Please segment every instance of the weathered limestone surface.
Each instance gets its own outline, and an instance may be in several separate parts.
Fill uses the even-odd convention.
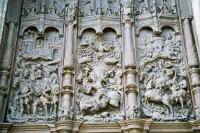
[[[76,133],[179,133],[191,133],[200,131],[200,76],[198,52],[199,37],[200,33],[198,28],[200,21],[198,17],[199,5],[198,0],[191,1],[192,5],[181,4],[181,0],[25,0],[16,2],[21,8],[15,11],[11,5],[11,0],[9,3],[5,22],[5,8],[3,8],[0,17],[1,26],[6,28],[0,30],[0,39],[3,53],[0,59],[0,122],[0,132],[5,133]],[[191,8],[193,9],[195,33],[192,29],[192,22],[191,12],[187,11]],[[1,33],[5,33],[5,38],[1,40]],[[6,2],[1,4],[1,7],[6,6]],[[194,39],[197,34],[197,40]]]

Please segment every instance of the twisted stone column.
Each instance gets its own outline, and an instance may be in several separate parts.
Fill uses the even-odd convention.
[[[185,43],[187,59],[188,64],[189,68],[189,74],[191,82],[192,89],[192,93],[193,97],[196,116],[196,118],[200,119],[200,81],[199,64],[199,60],[197,54],[197,50],[194,43],[193,38],[193,37],[190,25],[190,18],[185,18],[183,21],[183,25],[184,33]]]
[[[3,121],[5,114],[5,109],[6,105],[5,98],[7,95],[9,90],[8,89],[8,81],[10,76],[12,60],[14,44],[13,41],[14,32],[15,28],[15,23],[11,22],[10,21],[9,26],[7,42],[5,46],[4,56],[3,57],[3,61],[0,67],[0,121]]]
[[[124,75],[125,73],[125,78],[126,96],[127,96],[126,99],[127,99],[126,108],[127,112],[126,113],[126,118],[128,119],[132,119],[137,117],[137,115],[135,111],[137,108],[137,96],[138,90],[137,92],[136,73],[136,65],[135,56],[133,45],[132,30],[132,26],[131,11],[131,7],[127,6],[129,8],[125,8],[124,11],[123,17],[124,25],[124,53],[123,51],[124,57],[124,66],[125,70]]]

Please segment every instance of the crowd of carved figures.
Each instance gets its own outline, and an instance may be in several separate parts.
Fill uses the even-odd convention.
[[[133,5],[135,6],[135,14],[138,16],[143,17],[147,17],[152,15],[156,15],[156,13],[160,16],[165,15],[169,16],[177,14],[176,13],[176,5],[174,0],[137,0],[137,4]]]
[[[118,0],[106,0],[96,1],[96,2],[95,4],[93,0],[85,0],[80,3],[80,4],[83,10],[80,12],[80,16],[84,17],[91,16],[108,16],[112,17],[116,16],[120,16],[120,1]]]
[[[161,36],[157,37],[153,37],[150,29],[146,28],[146,29],[141,30],[139,39],[140,55],[141,62],[140,67],[141,71],[140,78],[141,87],[140,85],[142,101],[141,101],[143,112],[144,117],[148,117],[159,120],[186,120],[192,117],[192,102],[190,98],[190,93],[188,83],[186,66],[183,62],[182,49],[181,42],[179,39],[179,35],[176,35],[174,31],[170,28],[163,29]]]
[[[25,17],[32,17],[39,14],[45,14],[52,15],[56,16],[63,17],[65,13],[65,5],[68,4],[64,1],[66,0],[25,0],[24,3],[23,9],[22,12],[22,16]]]
[[[181,35],[173,28],[179,26],[173,15],[176,15],[176,7],[175,0],[135,0],[133,5],[131,0],[125,0],[120,2],[119,0],[83,0],[77,5],[77,1],[53,0],[25,0],[22,12],[23,19],[43,14],[62,17],[66,20],[61,27],[65,27],[66,32],[65,39],[73,42],[64,42],[64,39],[59,30],[55,28],[43,28],[47,25],[44,19],[40,20],[44,27],[38,31],[36,27],[32,26],[26,29],[21,29],[23,33],[18,40],[10,100],[8,107],[7,120],[10,122],[48,122],[56,119],[65,120],[74,118],[80,120],[91,122],[110,122],[122,120],[126,117],[128,119],[141,117],[146,118],[151,118],[155,120],[164,120],[168,121],[175,120],[185,120],[193,118],[192,107],[192,103],[190,93],[190,87],[188,82],[187,69],[183,59],[183,45],[181,42]],[[122,26],[122,36],[119,36],[114,29],[106,28],[102,31],[102,34],[96,34],[92,28],[85,27],[81,24],[74,25],[79,14],[80,20],[92,16],[98,16],[110,18],[117,17],[125,20],[119,21],[119,26]],[[67,103],[72,99],[72,106],[68,107],[58,107],[58,105],[62,105],[61,101],[64,102],[61,95],[62,91],[68,91],[60,83],[62,79],[62,74],[65,75],[65,71],[71,74],[69,79],[73,81],[70,92],[73,96]],[[127,67],[123,63],[122,55],[127,55],[124,50],[125,44],[132,48],[135,43],[134,49],[139,57],[136,68],[134,63]],[[128,78],[131,78],[131,88],[133,84],[135,98],[140,100],[140,105],[136,100],[134,106],[125,105],[125,103],[131,103],[132,101],[127,102],[128,98],[129,89],[126,84]],[[154,27],[161,25],[158,18],[162,16],[170,18],[177,24],[172,28],[167,26],[163,28],[156,27],[162,31],[156,31]],[[87,28],[77,36],[71,31],[75,31],[75,27]],[[72,44],[73,55],[68,55],[63,60],[61,56],[65,56],[64,52],[71,51],[67,49]],[[74,68],[63,65],[66,60],[69,61],[71,57],[74,62]],[[134,24],[130,24],[132,17],[127,9],[133,9],[135,20]],[[133,36],[137,37],[129,42],[122,39],[126,38],[131,39]],[[147,23],[152,24],[152,20],[154,29],[148,28]],[[140,28],[137,27],[142,27],[136,35],[130,35]],[[127,72],[133,73],[127,78]],[[138,88],[140,95],[135,94]],[[55,22],[52,23],[58,22],[54,16]],[[128,14],[123,14],[127,10]],[[61,67],[66,67],[62,71]],[[124,37],[123,31],[126,32]],[[25,21],[29,22],[29,18]],[[108,22],[112,24],[112,20]],[[157,21],[156,25],[153,21]],[[133,83],[132,78],[135,78]],[[155,15],[157,19],[154,20]]]
[[[66,14],[67,17],[72,17],[76,16],[76,8],[77,4],[72,1],[69,2],[64,0],[25,0],[25,2],[23,8],[22,16],[27,17],[32,17],[39,14],[44,14],[62,17]],[[80,8],[82,8],[84,10],[80,12],[80,16],[84,17],[91,16],[99,16],[103,15],[112,16],[119,16],[120,14],[120,1],[118,0],[104,0],[98,1],[95,4],[93,0],[85,0],[80,2]],[[102,5],[106,5],[105,7],[103,6],[102,8]],[[67,19],[71,19],[73,18],[69,18]]]
[[[78,84],[77,97],[77,101],[76,101],[79,106],[79,111],[77,111],[78,118],[88,121],[106,121],[117,120],[122,119],[122,115],[121,111],[122,103],[121,101],[123,96],[122,93],[122,82],[121,53],[121,46],[119,40],[114,32],[108,32],[103,35],[105,36],[96,36],[94,32],[85,32],[82,37],[78,50],[78,75],[77,80]]]
[[[56,29],[52,28],[48,30],[48,28],[44,34],[39,34],[35,28],[28,28],[24,33],[22,37],[18,46],[17,53],[15,69],[15,73],[12,94],[10,100],[9,110],[8,121],[19,121],[24,122],[26,121],[53,120],[56,118],[58,107],[60,86],[60,82],[59,71],[61,59],[61,53],[60,53],[62,38],[59,37],[59,33]]]

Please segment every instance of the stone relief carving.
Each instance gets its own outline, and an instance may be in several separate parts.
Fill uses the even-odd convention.
[[[159,8],[160,8],[160,13],[159,11],[160,15],[175,15],[176,13],[176,5],[174,0],[163,0]]]
[[[63,17],[64,13],[65,4],[66,4],[64,0],[25,0],[24,3],[24,4],[22,12],[22,16],[25,17],[34,17],[35,15],[42,14],[46,14],[50,15],[55,16]]]
[[[91,0],[86,0],[81,3],[82,6],[81,6],[83,10],[80,14],[80,16],[84,17],[93,16],[108,16],[113,17],[120,16],[120,2],[117,0],[101,0],[100,3],[96,2],[94,2]]]
[[[140,91],[142,99],[141,101],[143,116],[152,118],[158,120],[186,120],[192,118],[192,112],[191,108],[192,104],[190,96],[189,89],[187,74],[186,66],[183,62],[182,57],[182,48],[180,41],[174,31],[170,29],[164,29],[160,37],[153,37],[151,30],[147,29],[141,31],[139,39],[140,55],[141,62],[140,65],[141,72],[140,77],[140,84],[141,82]]]
[[[60,120],[72,119],[74,115],[76,119],[91,122],[103,122],[118,121],[124,118],[123,100],[122,73],[121,48],[120,40],[113,31],[107,31],[102,34],[97,35],[91,30],[85,31],[80,39],[77,51],[78,63],[75,76],[76,80],[75,91],[75,107],[71,106],[71,109],[62,108],[58,109],[60,86],[61,51],[63,40],[56,29],[48,29],[43,32],[38,32],[36,28],[31,27],[27,29],[19,40],[16,59],[13,86],[10,99],[7,118],[8,122],[48,122],[55,121],[58,114]],[[141,30],[138,38],[140,62],[140,78],[139,83],[141,101],[141,105],[126,108],[126,119],[139,118],[142,110],[142,117],[168,121],[175,120],[179,120],[183,121],[192,118],[192,104],[189,91],[190,87],[188,82],[187,71],[185,64],[182,58],[182,45],[178,35],[170,28],[163,29],[161,36],[153,37],[152,29]],[[22,17],[33,17],[36,15],[49,15],[66,18],[67,22],[74,22],[78,13],[77,5],[74,1],[54,0],[25,0],[22,13]],[[123,6],[129,16],[133,6],[136,6],[136,16],[143,17],[155,16],[156,12],[160,16],[176,15],[175,1],[171,0],[163,0],[158,3],[154,0],[139,0],[134,5],[132,0],[124,0]],[[103,0],[96,2],[89,0],[80,1],[81,8],[83,8],[80,12],[81,17],[88,17],[93,16],[101,18],[101,16],[112,17],[120,17],[120,4],[118,0]],[[100,20],[98,26],[103,23]]]
[[[11,94],[10,103],[8,111],[7,120],[10,122],[25,122],[29,121],[31,122],[50,121],[55,120],[57,114],[58,102],[59,101],[58,97],[60,89],[60,76],[61,50],[62,46],[61,44],[63,40],[62,37],[59,37],[59,33],[56,29],[52,28],[46,30],[43,35],[37,33],[37,32],[34,28],[30,28],[25,31],[23,37],[20,39],[17,51],[15,70],[15,74],[14,78],[13,87]]]
[[[157,1],[157,2],[154,0],[149,0],[151,1],[145,0],[138,0],[137,4],[135,4],[135,14],[139,17],[141,18],[154,16],[157,15],[154,13],[158,13],[159,16],[171,16],[176,15],[176,5],[174,0],[165,0]]]
[[[122,79],[121,54],[120,50],[121,48],[119,40],[114,32],[110,32],[110,31],[106,33],[102,36],[96,36],[94,32],[87,31],[82,36],[78,50],[78,72],[77,83],[78,87],[77,94],[77,104],[79,109],[76,113],[77,115],[77,119],[81,119],[87,121],[110,121],[122,119],[122,115],[123,115],[121,111],[122,107],[122,103],[121,101],[123,97],[122,92]]]
[[[66,19],[68,22],[72,22],[76,19],[77,13],[77,4],[73,2],[69,2],[68,4],[67,2],[66,15]]]

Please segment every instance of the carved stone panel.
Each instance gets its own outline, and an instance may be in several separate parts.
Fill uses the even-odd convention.
[[[178,35],[172,29],[167,27],[162,30],[162,34],[157,37],[153,37],[153,31],[149,28],[145,28],[141,30],[139,35],[138,42],[140,54],[139,53],[140,59],[140,72],[141,70],[140,79],[140,86],[141,102],[143,117],[149,117],[156,120],[167,120],[165,121],[174,120],[186,120],[192,118],[192,103],[190,94],[189,85],[187,74],[187,69],[182,57],[182,47],[181,42]]]
[[[65,0],[24,0],[24,3],[22,13],[22,17],[35,17],[36,15],[43,14],[50,15],[56,17],[62,17],[64,16],[65,6],[66,3]]]
[[[119,18],[120,14],[120,1],[118,0],[102,0],[98,1],[92,0],[83,0],[81,1],[80,2],[80,9],[81,7],[80,15],[81,17],[98,16],[105,16],[114,17],[118,16]]]
[[[52,121],[56,120],[56,117],[58,108],[60,85],[60,70],[62,57],[62,53],[61,49],[62,49],[63,38],[59,36],[59,32],[54,28],[47,28],[43,34],[39,34],[36,28],[30,27],[24,31],[23,36],[19,39],[17,48],[15,68],[13,83],[8,109],[7,121],[12,122],[41,122]]]
[[[140,18],[145,18],[155,16],[161,17],[164,16],[168,16],[166,17],[177,15],[176,3],[175,0],[136,0],[136,3],[135,1],[134,7],[137,18],[142,19]]]
[[[92,122],[90,121],[104,121],[106,122],[120,120],[123,118],[123,105],[122,76],[121,51],[121,47],[120,38],[117,37],[115,32],[111,30],[106,31],[102,36],[97,36],[93,30],[88,30],[83,33],[82,39],[81,37],[80,42],[78,48],[78,61],[77,76],[76,80],[77,84],[76,97],[76,119]]]

